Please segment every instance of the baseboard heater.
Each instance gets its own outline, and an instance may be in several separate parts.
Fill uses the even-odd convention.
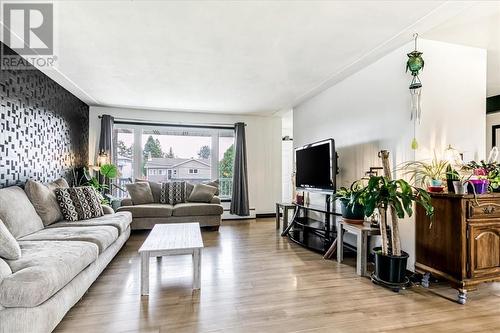
[[[222,220],[233,220],[250,219],[254,219],[258,216],[257,215],[255,211],[255,208],[250,208],[250,214],[247,216],[241,216],[230,214],[228,207],[227,209],[224,209],[224,212],[222,216]]]

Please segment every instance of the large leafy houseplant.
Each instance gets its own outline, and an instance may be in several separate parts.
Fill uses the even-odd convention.
[[[375,249],[375,275],[377,279],[390,283],[402,283],[405,276],[406,264],[408,255],[401,250],[399,228],[390,228],[390,234],[391,246],[389,246],[389,241],[387,217],[387,211],[395,212],[398,218],[410,217],[413,213],[413,203],[420,204],[425,210],[427,215],[432,216],[434,212],[431,202],[431,197],[425,190],[412,186],[403,179],[391,180],[383,176],[373,176],[369,180],[367,185],[364,190],[363,198],[365,206],[365,215],[370,217],[377,208],[380,214],[380,227],[382,242],[380,250]]]
[[[387,231],[387,223],[386,212],[390,207],[394,207],[397,216],[402,219],[406,216],[411,217],[413,213],[413,203],[420,204],[425,210],[428,216],[432,216],[434,212],[431,202],[431,197],[425,190],[412,186],[403,179],[389,180],[383,176],[372,176],[369,180],[364,192],[363,198],[365,207],[365,215],[368,216],[372,215],[375,209],[379,210],[381,217],[382,249],[382,253],[386,255],[390,253],[397,256],[402,253],[392,253],[393,251],[389,249],[389,245]],[[391,230],[391,241],[400,243],[400,235]]]
[[[101,182],[98,177],[91,177],[87,184],[88,186],[92,186],[100,196],[101,203],[107,204],[108,202],[104,195],[109,188],[108,182],[118,177],[119,173],[118,168],[113,164],[105,164],[99,167],[99,172],[103,179]]]

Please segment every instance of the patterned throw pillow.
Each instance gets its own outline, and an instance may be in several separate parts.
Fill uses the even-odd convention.
[[[161,184],[160,203],[174,205],[178,203],[182,203],[186,201],[186,181],[175,181],[173,182],[166,182]]]
[[[62,213],[65,220],[70,221],[76,221],[85,219],[89,219],[95,217],[103,216],[103,211],[96,193],[92,187],[86,186],[88,187],[60,188],[55,190],[56,196]]]

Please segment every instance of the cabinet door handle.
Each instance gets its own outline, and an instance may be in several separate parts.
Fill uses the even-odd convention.
[[[493,214],[495,211],[495,207],[491,206],[486,206],[488,207],[483,208],[483,212],[486,214]]]

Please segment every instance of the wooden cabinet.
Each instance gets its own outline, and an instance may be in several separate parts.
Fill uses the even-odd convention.
[[[467,290],[483,282],[500,281],[500,194],[490,194],[480,195],[475,198],[471,195],[437,194],[432,194],[432,203],[435,209],[435,215],[432,221],[426,216],[424,211],[421,207],[417,207],[416,216],[416,270],[424,273],[423,286],[428,283],[429,274],[448,280],[454,288],[459,290],[458,302],[465,303],[467,295]]]

